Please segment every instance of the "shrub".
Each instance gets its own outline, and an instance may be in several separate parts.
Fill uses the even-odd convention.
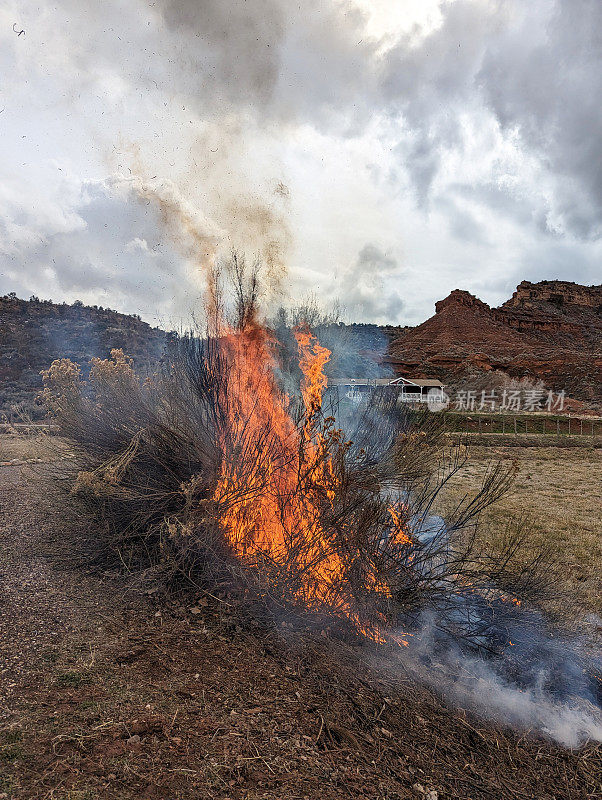
[[[441,427],[437,415],[398,409],[395,394],[378,393],[347,435],[322,409],[323,368],[330,355],[303,324],[294,330],[302,377],[298,393],[291,397],[281,388],[292,381],[283,375],[276,355],[279,344],[256,316],[257,278],[240,259],[235,262],[235,327],[221,323],[205,337],[174,337],[158,374],[142,383],[122,350],[113,350],[110,359],[91,361],[89,382],[83,382],[78,368],[67,360],[56,361],[44,374],[43,402],[77,452],[80,470],[72,491],[98,521],[104,542],[131,571],[158,570],[196,582],[228,579],[251,589],[269,604],[327,614],[376,641],[390,640],[398,626],[417,626],[428,612],[439,629],[477,647],[515,611],[520,598],[532,600],[544,585],[545,557],[538,553],[525,560],[521,553],[526,531],[514,530],[501,554],[494,556],[481,549],[476,531],[479,514],[509,488],[513,470],[494,465],[477,495],[465,498],[446,521],[431,513],[438,496],[466,459],[461,449],[441,451]],[[221,307],[215,286],[212,309]]]

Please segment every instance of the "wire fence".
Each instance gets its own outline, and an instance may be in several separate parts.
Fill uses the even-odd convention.
[[[447,432],[482,433],[493,433],[517,435],[521,434],[567,436],[586,436],[593,437],[602,436],[602,418],[572,417],[568,415],[551,417],[535,415],[510,415],[506,414],[494,415],[483,415],[479,414],[469,415],[446,413],[444,417],[444,427]]]

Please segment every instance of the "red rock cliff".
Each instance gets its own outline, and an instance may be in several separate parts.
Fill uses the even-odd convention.
[[[552,389],[566,391],[583,400],[602,401],[602,286],[582,286],[571,282],[545,281],[535,284],[525,281],[518,286],[511,299],[498,308],[492,308],[465,290],[454,290],[443,300],[436,302],[436,314],[392,344],[390,349],[392,365],[400,375],[435,376],[446,381],[456,381],[465,375],[492,370],[500,370],[513,377],[528,377],[541,380]]]

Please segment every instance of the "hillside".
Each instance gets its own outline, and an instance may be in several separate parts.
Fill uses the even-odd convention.
[[[42,412],[35,404],[35,398],[42,387],[40,372],[56,358],[68,358],[80,364],[85,375],[89,359],[93,357],[107,358],[112,348],[121,348],[134,359],[137,370],[143,373],[154,368],[164,349],[168,333],[158,328],[153,328],[136,316],[122,314],[102,307],[60,304],[34,298],[28,301],[10,295],[0,298],[0,413],[11,413],[16,408],[38,418]],[[352,324],[333,323],[317,325],[319,339],[334,351],[326,370],[332,376],[367,374],[375,376],[387,373],[381,364],[391,341],[399,337],[404,329],[400,327],[357,323]],[[289,331],[277,329],[277,337],[285,344],[280,356],[294,364],[298,359],[296,344]]]
[[[100,307],[91,307],[76,303],[72,305],[54,303],[33,298],[28,302],[11,295],[0,297],[0,412],[9,412],[16,407],[35,417],[42,413],[35,405],[35,398],[42,385],[40,371],[48,367],[54,359],[66,357],[81,364],[84,370],[91,357],[107,358],[112,348],[123,348],[141,371],[151,368],[163,351],[167,333],[157,328],[153,328],[138,317],[123,314]]]
[[[508,301],[494,309],[465,290],[456,290],[436,304],[436,314],[417,327],[333,323],[318,325],[316,331],[322,343],[334,351],[326,370],[331,377],[376,377],[393,373],[416,377],[437,377],[449,384],[478,379],[493,371],[514,378],[530,378],[587,403],[599,402],[602,382],[602,286],[588,287],[569,282],[543,281],[535,284],[523,281]],[[34,401],[41,387],[40,372],[56,358],[67,357],[79,363],[84,371],[91,356],[107,358],[112,348],[123,348],[142,373],[153,368],[162,354],[168,334],[143,322],[140,318],[99,307],[59,304],[33,298],[29,302],[10,295],[0,298],[0,414],[18,408],[35,417],[41,414]],[[284,345],[281,355],[285,361],[296,362],[296,347],[289,331],[275,331]]]
[[[587,287],[572,283],[556,281],[545,281],[535,284],[524,281],[518,287],[512,298],[498,308],[492,308],[466,291],[455,290],[445,299],[437,303],[435,315],[393,342],[390,349],[390,361],[398,375],[435,376],[449,383],[497,370],[513,378],[530,378],[541,381],[548,387],[585,401],[599,401],[602,382],[602,286]]]

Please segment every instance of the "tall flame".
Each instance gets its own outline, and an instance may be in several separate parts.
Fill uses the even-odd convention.
[[[278,581],[279,596],[311,610],[327,610],[347,618],[365,635],[378,642],[387,640],[378,628],[362,624],[346,579],[350,562],[359,561],[351,546],[343,557],[335,546],[336,530],[324,529],[324,511],[333,507],[340,489],[331,454],[333,441],[344,448],[340,431],[329,425],[316,423],[327,382],[324,368],[331,354],[304,325],[294,331],[302,374],[301,393],[304,410],[303,425],[296,425],[291,414],[291,400],[278,386],[275,376],[277,343],[267,329],[254,322],[241,330],[229,330],[221,337],[229,369],[224,406],[228,413],[221,432],[222,464],[214,495],[221,527],[227,542],[241,563],[251,568],[270,585]],[[366,576],[366,587],[387,597],[388,587],[380,585],[374,574]],[[403,536],[400,519],[392,514],[393,535]]]
[[[331,351],[319,344],[317,338],[311,333],[310,328],[306,325],[293,330],[300,354],[299,366],[303,374],[301,390],[308,419],[312,418],[321,405],[323,392],[327,385],[327,378],[323,370],[330,357]]]
[[[324,606],[339,608],[342,603],[334,588],[343,575],[343,566],[328,541],[320,522],[321,496],[333,491],[333,476],[319,444],[311,440],[307,422],[302,437],[289,412],[290,399],[277,385],[275,378],[275,342],[265,328],[253,323],[243,331],[229,331],[224,340],[230,369],[226,406],[228,414],[222,446],[224,459],[214,497],[219,506],[222,529],[235,554],[247,564],[269,572],[272,568],[285,567],[291,578],[292,597],[309,607]],[[322,369],[331,354],[327,349],[319,347],[308,332],[299,333],[300,360],[304,370],[303,395],[307,420],[314,416],[321,403],[322,388],[327,383]]]

